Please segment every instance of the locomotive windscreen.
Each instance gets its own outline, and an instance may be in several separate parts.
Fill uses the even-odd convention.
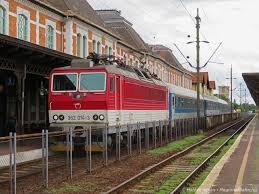
[[[77,91],[77,74],[54,74],[53,76],[52,87],[52,91],[56,92],[69,91]]]
[[[99,72],[97,73],[81,73],[80,76],[80,91],[90,91],[94,92],[99,91],[105,91],[105,80],[106,74],[101,72],[99,74]]]
[[[52,80],[52,91],[55,92],[77,92],[78,90],[82,92],[101,92],[105,91],[106,87],[104,86],[106,86],[105,81],[106,83],[106,74],[102,72],[89,72],[85,73],[80,73],[79,76],[79,82],[78,79],[78,75],[77,73],[65,74],[60,73],[56,74],[53,75]]]

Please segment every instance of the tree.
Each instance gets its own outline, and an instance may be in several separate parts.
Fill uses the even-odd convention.
[[[218,97],[223,100],[224,100],[229,103],[231,101],[223,94],[219,94]]]

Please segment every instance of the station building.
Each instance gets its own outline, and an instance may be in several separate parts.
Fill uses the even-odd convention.
[[[218,87],[219,91],[219,95],[223,95],[227,98],[229,99],[230,89],[230,87],[228,86],[220,86]]]
[[[200,78],[199,82],[200,86],[200,94],[203,95],[214,96],[213,92],[216,88],[216,86],[215,81],[210,81],[209,78],[209,73],[207,72],[200,72],[199,78]],[[198,82],[197,81],[197,73],[192,73],[193,77],[191,78],[193,78],[192,83],[192,89],[196,91],[197,91]]]
[[[120,12],[115,10],[103,10],[95,11],[86,0],[0,0],[0,136],[7,135],[6,125],[10,117],[15,117],[17,121],[17,129],[18,133],[33,132],[48,124],[47,103],[46,91],[48,87],[48,75],[52,68],[70,65],[71,59],[78,58],[86,58],[91,52],[95,52],[99,54],[105,54],[114,55],[124,60],[126,64],[139,67],[143,65],[153,73],[157,74],[159,78],[170,83],[191,89],[192,87],[192,74],[183,68],[173,55],[171,50],[161,45],[149,45],[143,41],[139,34],[133,29],[132,24],[122,17]],[[117,20],[111,20],[110,15],[114,16],[117,15]]]

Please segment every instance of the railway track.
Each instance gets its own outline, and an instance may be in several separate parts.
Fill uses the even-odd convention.
[[[156,164],[150,167],[138,174],[113,188],[106,192],[107,194],[114,193],[154,193],[160,191],[167,191],[163,193],[180,193],[183,188],[198,174],[205,168],[210,159],[216,156],[219,152],[229,141],[231,139],[243,129],[251,119],[251,118],[239,121],[229,126],[210,136],[199,142],[180,152],[175,154]]]
[[[42,165],[41,160],[35,160],[37,161],[32,161],[17,165],[17,180],[34,175],[36,175],[42,173]],[[63,156],[60,157],[56,155],[49,157],[49,170],[51,169],[55,169],[59,168],[66,167],[67,163],[66,162],[66,158],[65,160]],[[10,181],[9,172],[9,168],[5,168],[0,170],[0,184],[6,184]],[[83,158],[78,158],[73,161],[74,165],[76,166],[72,168],[79,168],[78,166],[84,167],[81,165],[85,163],[85,159]],[[188,170],[186,166],[185,170]],[[206,139],[203,139],[206,141],[207,137]],[[181,153],[182,152],[178,153],[181,154]],[[78,165],[75,164],[80,164]]]

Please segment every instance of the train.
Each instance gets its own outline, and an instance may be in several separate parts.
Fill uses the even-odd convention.
[[[49,118],[50,126],[64,126],[74,124],[74,127],[79,128],[85,125],[102,125],[106,124],[108,128],[108,134],[115,134],[118,127],[119,126],[122,133],[127,131],[128,124],[167,120],[173,125],[175,119],[196,118],[196,93],[195,91],[180,87],[164,82],[155,75],[150,73],[147,69],[128,66],[119,61],[115,61],[107,63],[94,62],[92,59],[76,59],[71,62],[71,66],[53,69],[50,74],[49,85],[48,100]],[[201,116],[209,116],[229,112],[230,110],[228,103],[215,97],[200,95],[201,100],[200,104]]]

